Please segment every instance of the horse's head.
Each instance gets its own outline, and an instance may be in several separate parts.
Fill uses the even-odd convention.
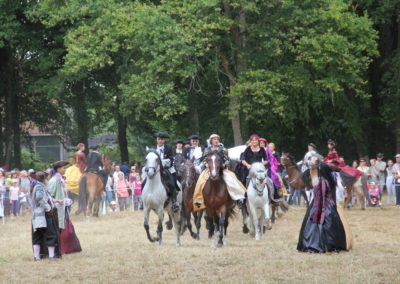
[[[192,160],[185,160],[183,167],[182,178],[182,184],[184,188],[188,188],[192,186],[194,183],[196,179],[196,172],[194,164]]]
[[[319,163],[322,161],[322,157],[320,155],[313,151],[309,156],[307,161],[306,161],[308,166],[313,169],[317,167],[318,167]]]
[[[252,164],[250,169],[249,172],[249,177],[253,179],[254,179],[255,184],[258,185],[264,184],[267,176],[267,172],[265,167],[262,163],[258,162]]]
[[[145,170],[147,174],[147,177],[151,179],[154,177],[156,173],[160,171],[161,166],[161,162],[160,157],[155,151],[149,150],[149,151],[145,159]]]
[[[294,157],[288,153],[282,153],[282,156],[280,157],[280,161],[283,166],[286,167],[293,166],[295,164],[294,159]]]
[[[183,155],[176,155],[174,159],[174,165],[176,172],[177,176],[181,178],[182,178],[184,170],[185,157],[184,159]]]
[[[222,160],[220,155],[218,151],[213,151],[208,154],[206,159],[208,167],[210,171],[210,178],[213,180],[217,180],[220,178],[220,174],[222,169]]]

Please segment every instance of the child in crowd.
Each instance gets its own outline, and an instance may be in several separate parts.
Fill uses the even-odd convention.
[[[113,179],[111,175],[109,175],[107,181],[106,188],[106,201],[107,203],[110,207],[111,209],[111,202],[113,199]]]
[[[141,177],[139,173],[136,173],[136,177],[134,183],[134,210],[136,211],[140,209],[141,210],[143,210],[142,196],[142,181]]]
[[[14,216],[20,215],[19,214],[19,185],[19,181],[17,178],[13,178],[11,182],[10,191],[10,198],[11,210]]]

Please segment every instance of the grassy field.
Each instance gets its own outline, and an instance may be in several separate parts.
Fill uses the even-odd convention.
[[[400,209],[392,206],[381,209],[370,208],[365,211],[355,208],[346,212],[354,236],[354,249],[349,252],[326,254],[299,253],[296,249],[298,234],[306,208],[292,208],[267,233],[264,240],[258,242],[241,233],[241,218],[235,218],[228,229],[228,245],[222,248],[214,248],[211,241],[206,238],[205,225],[203,227],[200,241],[192,240],[186,232],[182,239],[182,246],[177,248],[173,231],[164,230],[164,242],[161,246],[148,242],[143,227],[143,212],[121,212],[95,218],[71,217],[83,248],[81,253],[63,256],[62,260],[33,262],[30,234],[30,216],[25,216],[13,219],[7,219],[4,225],[0,223],[0,283],[163,283],[167,282],[184,283],[204,282],[219,283],[382,283],[400,283]],[[155,220],[152,214],[152,232],[155,232]]]

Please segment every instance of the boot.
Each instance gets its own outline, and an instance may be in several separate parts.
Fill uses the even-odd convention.
[[[245,199],[238,199],[236,202],[238,206],[239,209],[242,209],[245,205]]]

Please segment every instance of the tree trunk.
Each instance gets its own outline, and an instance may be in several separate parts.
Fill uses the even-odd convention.
[[[13,107],[11,116],[12,116],[13,141],[13,146],[14,152],[13,161],[14,167],[21,168],[21,153],[20,132],[20,121],[19,102],[17,92],[15,92],[14,99]]]
[[[120,151],[121,164],[122,163],[130,164],[129,163],[129,155],[127,137],[126,133],[127,127],[127,121],[126,117],[123,116],[121,112],[121,98],[119,93],[116,98],[116,110],[118,134],[118,140]]]
[[[90,123],[87,108],[87,93],[85,82],[78,82],[72,89],[73,94],[73,98],[74,118],[77,125],[77,131],[75,139],[73,142],[76,146],[79,143],[84,143],[86,147],[86,152],[88,152],[88,147],[89,127]]]
[[[396,153],[400,153],[400,113],[398,110],[396,113],[396,120],[395,125],[396,123],[395,130],[396,148]],[[396,33],[397,39],[397,44],[396,48],[399,49],[400,47],[400,15],[399,15],[396,20],[397,20],[397,35]]]
[[[14,166],[12,159],[13,159],[13,115],[12,115],[14,103],[13,80],[13,76],[14,72],[12,64],[11,56],[11,52],[7,49],[5,59],[5,71],[6,69],[5,76],[5,121],[4,129],[5,139],[5,163],[10,168]]]
[[[3,111],[0,111],[0,165],[3,165],[4,163],[4,146],[3,125]],[[0,96],[0,105],[3,110],[4,108],[4,106],[2,98]]]
[[[190,119],[191,123],[190,128],[191,129],[193,133],[199,133],[200,127],[200,123],[198,109],[198,97],[196,93],[192,93],[191,95],[190,93],[190,98],[189,102],[190,108]]]
[[[237,9],[238,14],[238,18],[232,14],[234,14],[233,8],[229,5],[228,1],[224,1],[223,5],[226,16],[234,21],[234,23],[231,27],[231,31],[233,36],[233,40],[235,44],[235,60],[236,64],[232,68],[227,57],[220,51],[220,56],[224,70],[228,77],[230,85],[230,91],[234,87],[241,73],[246,67],[245,59],[243,57],[243,49],[246,45],[246,14],[245,9],[241,6]],[[230,105],[231,123],[233,132],[234,144],[239,145],[243,144],[243,139],[241,131],[240,108],[240,103],[239,98],[231,95],[230,98]],[[238,25],[234,24],[238,21]]]

